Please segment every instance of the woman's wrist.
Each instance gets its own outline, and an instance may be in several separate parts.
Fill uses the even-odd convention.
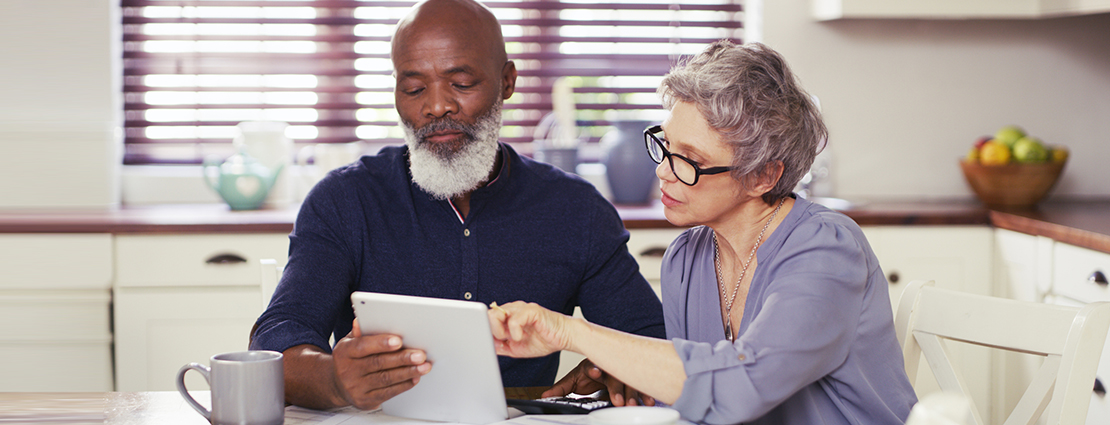
[[[588,341],[594,332],[593,325],[584,319],[578,317],[566,316],[565,320],[567,328],[567,340],[565,350],[584,355],[583,349],[584,341]]]

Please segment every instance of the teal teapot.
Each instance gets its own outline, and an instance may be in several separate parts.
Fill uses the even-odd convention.
[[[216,161],[206,160],[203,169],[206,183],[222,197],[232,210],[247,210],[260,209],[282,168],[280,165],[273,170],[263,165],[247,154],[240,152],[228,158],[221,164],[216,165]]]

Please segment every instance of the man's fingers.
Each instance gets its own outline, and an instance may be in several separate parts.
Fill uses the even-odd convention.
[[[565,376],[552,387],[541,394],[541,398],[552,397],[561,397],[571,393],[575,387],[575,383],[572,374]]]
[[[602,379],[603,373],[600,369],[595,366],[590,366],[587,371],[587,375],[591,378],[599,381]]]
[[[401,349],[403,345],[403,341],[399,336],[387,334],[379,334],[377,335],[369,335],[352,338],[348,341],[344,341],[343,355],[352,358],[362,358],[385,353],[395,352]]]
[[[409,349],[398,352],[395,352],[371,355],[359,360],[360,367],[366,376],[379,371],[384,371],[425,364],[427,359],[426,355],[422,350]]]
[[[420,350],[405,350],[400,352],[379,354],[359,359],[349,360],[340,365],[339,376],[350,403],[361,409],[374,408],[382,402],[410,388],[419,382],[420,378],[432,370],[432,364],[427,361],[426,354]]]
[[[638,405],[639,401],[640,393],[636,390],[630,387],[625,386],[625,391],[624,398],[626,402],[626,405],[633,406]]]
[[[392,398],[412,388],[416,385],[416,379],[409,379],[407,380],[402,380],[394,384],[379,388],[375,388],[369,387],[365,390],[352,395],[352,405],[362,410],[369,410],[378,408],[383,402]]]

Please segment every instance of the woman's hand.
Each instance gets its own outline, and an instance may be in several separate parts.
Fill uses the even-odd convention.
[[[568,349],[571,335],[569,328],[573,318],[548,310],[534,303],[526,303],[518,301],[501,306],[493,303],[488,313],[498,355],[522,358],[540,357],[555,352]]]

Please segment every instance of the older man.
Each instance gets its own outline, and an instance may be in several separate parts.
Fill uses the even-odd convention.
[[[353,328],[349,294],[357,290],[501,303],[524,299],[567,314],[579,305],[590,322],[657,338],[665,335],[660,304],[625,247],[628,236],[614,208],[586,181],[523,157],[498,140],[502,102],[514,93],[517,70],[507,58],[499,23],[487,8],[470,0],[429,0],[419,4],[398,23],[391,54],[396,76],[395,102],[405,131],[406,146],[390,147],[331,173],[312,190],[302,206],[290,239],[290,258],[270,305],[256,323],[250,347],[285,352],[286,401],[313,409],[352,405],[366,410],[412,387],[433,368],[422,351],[403,347],[403,335],[361,335]],[[500,359],[505,386],[543,386],[552,384],[558,365],[557,355],[536,359]],[[599,374],[585,361],[554,392],[563,393]],[[614,381],[606,381],[618,405],[630,394]],[[331,334],[338,340],[333,349],[327,342]]]

